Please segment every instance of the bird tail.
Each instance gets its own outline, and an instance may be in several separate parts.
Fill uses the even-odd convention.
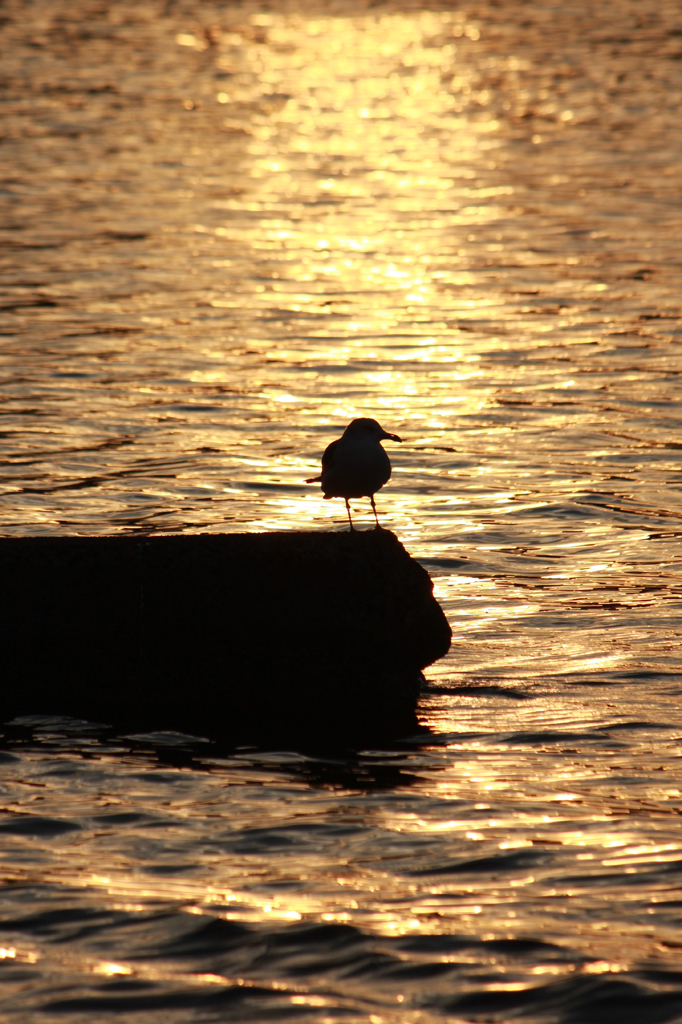
[[[305,482],[307,483],[320,482],[321,480],[321,476],[316,476],[318,477],[306,479]]]

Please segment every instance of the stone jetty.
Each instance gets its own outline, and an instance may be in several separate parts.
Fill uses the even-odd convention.
[[[452,635],[427,573],[388,530],[337,533],[295,532],[212,535],[0,538],[0,631],[1,645],[0,722],[28,715],[63,715],[108,724],[120,733],[173,729],[234,745],[253,744],[295,747],[378,744],[415,732],[422,670],[447,652]]]

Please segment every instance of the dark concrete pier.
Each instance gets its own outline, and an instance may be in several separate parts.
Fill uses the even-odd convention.
[[[280,533],[139,537],[49,537],[0,539],[0,624],[1,652],[0,721],[31,714],[64,715],[105,723],[123,732],[171,729],[215,738],[223,742],[288,745],[380,743],[415,731],[421,670],[448,652],[452,632],[433,595],[430,577],[388,530],[342,533]]]

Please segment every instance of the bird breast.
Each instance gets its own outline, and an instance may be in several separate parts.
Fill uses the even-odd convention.
[[[373,495],[377,491],[387,482],[391,474],[391,467],[389,459],[381,444],[376,441],[361,440],[356,442],[344,437],[343,444],[336,447],[333,454],[332,464],[322,474],[321,483],[326,496],[333,497],[356,498]]]

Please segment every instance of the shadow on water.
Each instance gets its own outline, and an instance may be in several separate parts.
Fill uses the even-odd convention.
[[[147,734],[119,735],[110,727],[62,716],[25,716],[3,725],[0,753],[10,763],[15,753],[28,752],[45,756],[56,755],[88,760],[112,754],[118,757],[131,757],[150,767],[186,769],[198,772],[219,772],[242,765],[263,765],[271,772],[296,778],[314,787],[370,792],[404,787],[421,783],[421,777],[410,771],[411,752],[438,738],[425,726],[414,736],[385,747],[364,752],[335,744],[322,745],[311,742],[292,749],[229,744],[176,732],[162,731]]]

